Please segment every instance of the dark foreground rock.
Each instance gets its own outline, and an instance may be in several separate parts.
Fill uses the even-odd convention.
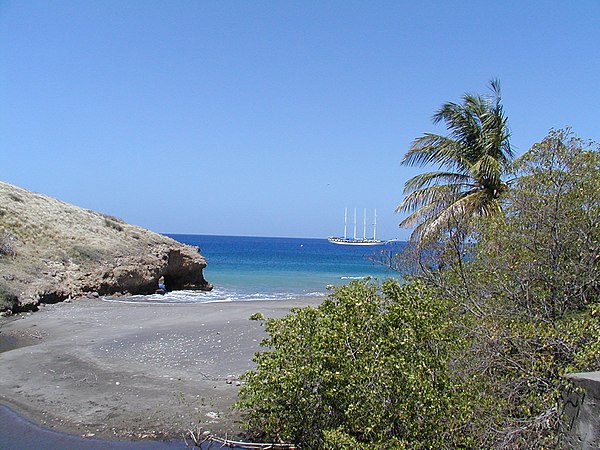
[[[40,194],[30,192],[0,181],[0,312],[14,312],[37,309],[39,304],[54,303],[70,298],[86,296],[124,294],[152,294],[158,287],[158,281],[162,276],[167,290],[193,289],[210,290],[212,286],[204,279],[203,271],[207,263],[196,247],[181,244],[172,239],[126,223],[114,217],[83,209]]]

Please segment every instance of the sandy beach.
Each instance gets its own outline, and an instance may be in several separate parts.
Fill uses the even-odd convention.
[[[185,431],[191,427],[231,438],[240,437],[239,416],[231,409],[239,389],[237,381],[241,374],[253,366],[251,360],[265,334],[260,323],[248,319],[253,312],[261,312],[268,317],[280,317],[295,306],[317,305],[321,299],[300,299],[292,301],[259,301],[172,305],[113,302],[86,298],[67,303],[49,305],[37,312],[0,319],[0,401],[40,425],[75,435],[109,439],[180,439]]]

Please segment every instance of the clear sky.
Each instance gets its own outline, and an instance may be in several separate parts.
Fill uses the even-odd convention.
[[[444,127],[431,125],[431,116],[445,101],[459,101],[463,93],[485,93],[490,79],[499,77],[514,146],[520,154],[545,137],[549,129],[570,125],[580,137],[600,141],[600,1],[445,1],[222,1],[0,0],[0,179],[90,209],[110,214],[158,232],[274,236],[323,237],[342,233],[344,208],[363,210],[378,208],[378,238],[406,238],[409,232],[397,228],[401,217],[393,212],[401,200],[403,183],[420,170],[399,165],[412,140],[425,132],[444,132]]]

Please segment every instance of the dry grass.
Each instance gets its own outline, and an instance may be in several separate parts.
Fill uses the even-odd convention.
[[[145,254],[154,246],[163,243],[171,245],[175,242],[169,238],[129,224],[115,217],[84,209],[40,194],[36,194],[4,182],[0,182],[0,282],[6,282],[5,276],[11,279],[6,283],[14,291],[19,292],[29,284],[65,267],[77,267],[83,271],[92,269],[103,263],[112,264],[120,256]]]
[[[84,249],[83,254],[89,253],[94,255],[95,260],[99,254],[114,254],[114,249],[127,252],[168,238],[157,235],[139,227],[130,225],[117,218],[77,207],[46,196],[27,191],[0,181],[0,206],[3,212],[0,216],[0,233],[10,232],[14,237],[15,250],[20,254],[24,254],[57,253],[61,250],[68,254],[73,253],[73,248]]]

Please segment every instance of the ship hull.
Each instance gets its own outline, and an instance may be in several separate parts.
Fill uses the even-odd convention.
[[[348,239],[331,237],[327,239],[331,243],[339,245],[367,246],[372,246],[385,245],[386,241],[367,239]]]

